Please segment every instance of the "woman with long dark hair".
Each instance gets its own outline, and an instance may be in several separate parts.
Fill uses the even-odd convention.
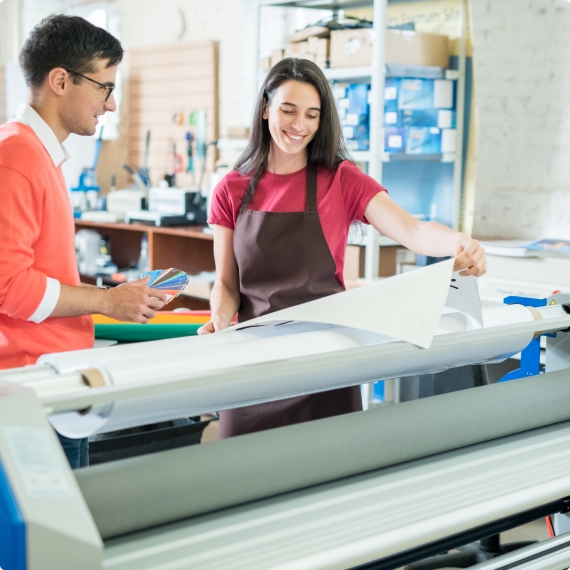
[[[345,148],[339,120],[330,86],[319,67],[306,59],[285,58],[270,70],[260,91],[254,114],[251,140],[234,168],[215,188],[209,222],[214,225],[214,249],[217,277],[211,296],[212,317],[199,334],[212,333],[227,327],[237,312],[240,322],[345,290],[342,273],[349,226],[356,220],[369,224],[413,251],[433,256],[456,256],[455,269],[466,275],[480,275],[486,271],[485,253],[478,242],[441,224],[420,221],[405,212],[388,197],[385,189],[355,166]],[[350,387],[222,412],[219,433],[221,438],[362,410],[359,387]]]

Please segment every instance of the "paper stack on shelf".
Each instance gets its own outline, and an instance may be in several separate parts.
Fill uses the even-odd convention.
[[[511,240],[483,241],[481,242],[487,254],[492,255],[515,257],[562,256],[570,256],[570,241],[547,238],[530,241],[526,240]]]

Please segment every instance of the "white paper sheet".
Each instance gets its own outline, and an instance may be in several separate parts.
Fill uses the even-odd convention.
[[[248,371],[243,378],[224,378],[224,370],[260,365],[272,362],[287,362],[312,355],[335,352],[373,345],[382,345],[404,340],[427,348],[435,335],[446,335],[479,328],[484,324],[485,328],[530,321],[534,318],[525,307],[507,306],[482,311],[475,278],[452,276],[453,259],[429,267],[247,322],[217,334],[119,346],[112,348],[51,355],[46,361],[62,372],[92,366],[102,371],[112,384],[125,386],[140,383],[181,380],[196,374],[195,386],[183,392],[119,401],[94,409],[87,415],[72,413],[51,416],[50,421],[59,432],[70,437],[79,437],[216,410],[268,400],[347,385],[349,379],[363,381],[444,369],[450,366],[504,357],[519,351],[530,341],[531,333],[508,335],[504,338],[489,340],[485,345],[468,343],[459,350],[413,351],[403,360],[396,354],[379,361],[358,362],[358,371],[352,365],[342,370],[340,365],[322,375],[312,372],[293,374],[287,378],[269,377],[261,383]]]
[[[345,386],[349,384],[420,373],[434,372],[455,366],[492,359],[501,359],[520,351],[532,339],[532,333],[512,333],[496,338],[435,349],[407,351],[404,358],[396,348],[393,353],[352,363],[338,357],[333,367],[321,372],[298,366],[286,373],[262,378],[256,377],[256,370],[265,363],[280,362],[279,370],[283,370],[294,361],[311,355],[328,354],[328,362],[335,358],[335,353],[367,346],[403,346],[395,339],[366,331],[327,324],[294,322],[286,325],[255,327],[222,335],[185,338],[185,349],[158,357],[145,354],[144,343],[139,344],[138,359],[130,357],[97,362],[95,357],[91,364],[106,372],[116,386],[134,385],[142,383],[183,380],[190,375],[197,376],[191,388],[181,391],[119,401],[92,409],[88,414],[69,413],[50,416],[51,423],[58,432],[69,437],[81,437],[223,409]],[[533,317],[523,306],[506,306],[484,310],[486,328],[531,321]],[[437,326],[436,335],[449,335],[479,327],[468,315],[445,308]],[[243,371],[225,374],[228,369]]]
[[[299,321],[328,323],[360,329],[396,338],[426,348],[430,346],[448,294],[454,260],[450,259],[445,261],[361,287],[353,289],[247,321],[234,328],[238,328],[274,321]]]
[[[460,276],[458,272],[452,272],[451,283],[445,306],[458,311],[467,315],[476,321],[483,328],[483,316],[481,302],[476,278],[472,276]]]

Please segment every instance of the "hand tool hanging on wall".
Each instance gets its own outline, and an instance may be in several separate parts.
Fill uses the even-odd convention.
[[[138,173],[140,177],[147,187],[151,187],[150,177],[148,167],[148,156],[150,140],[151,132],[150,130],[147,130],[144,155],[143,162],[142,166],[138,168]]]
[[[187,143],[187,151],[188,163],[187,172],[191,173],[194,181],[194,167],[193,148],[194,136],[191,131],[188,131],[185,136]]]
[[[171,186],[175,186],[176,175],[183,171],[183,159],[181,155],[177,153],[176,143],[173,143],[173,171],[171,183]]]
[[[131,176],[136,187],[140,190],[145,192],[149,189],[141,177],[138,172],[136,172],[127,164],[123,162],[122,166]]]

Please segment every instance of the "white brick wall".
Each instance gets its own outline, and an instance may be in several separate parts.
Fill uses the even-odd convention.
[[[565,0],[472,0],[475,75],[479,112],[480,138],[479,142],[474,234],[479,236],[513,238],[517,237],[532,238],[542,236],[570,238],[570,2]]]

